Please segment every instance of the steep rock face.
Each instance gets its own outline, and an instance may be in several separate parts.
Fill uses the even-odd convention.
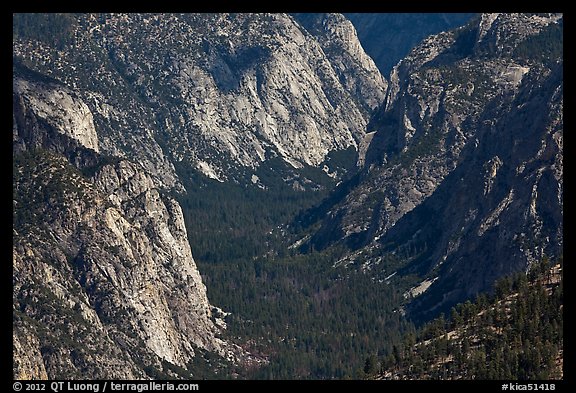
[[[295,168],[304,165],[320,165],[330,151],[355,147],[362,138],[370,112],[382,100],[387,84],[360,46],[351,24],[340,16],[326,16],[324,39],[334,42],[331,56],[324,52],[321,38],[311,34],[287,14],[183,15],[116,14],[112,15],[80,15],[70,26],[72,44],[58,48],[41,41],[20,37],[14,42],[14,53],[31,67],[77,88],[93,114],[95,122],[102,131],[99,148],[107,154],[128,157],[137,155],[147,170],[169,187],[179,187],[173,164],[192,166],[210,177],[222,180],[258,166],[268,158],[279,156]]]
[[[105,271],[118,291],[102,295],[114,303],[114,297],[118,297],[118,303],[122,303],[133,309],[140,321],[144,342],[157,355],[175,364],[185,365],[194,353],[193,346],[224,354],[225,343],[215,337],[217,329],[211,318],[211,307],[206,296],[206,290],[192,257],[180,206],[171,198],[163,197],[147,175],[136,165],[121,161],[116,167],[106,166],[95,176],[95,186],[104,191],[109,202],[113,205],[105,209],[101,218],[105,225],[115,236],[108,244],[114,248],[118,248],[124,270],[111,262],[106,265],[98,254],[99,240],[92,247],[86,246],[81,256],[84,262],[95,263],[99,269]]]
[[[416,299],[411,308],[417,313],[434,315],[454,302],[467,298],[489,288],[493,282],[501,276],[523,270],[545,256],[557,257],[563,253],[563,166],[562,160],[563,144],[563,80],[562,65],[560,64],[526,82],[516,97],[503,101],[499,118],[495,123],[488,122],[479,127],[476,135],[478,146],[471,145],[462,152],[462,163],[446,177],[431,196],[396,223],[383,240],[404,245],[416,245],[420,252],[408,265],[404,271],[438,277],[423,298]]]
[[[197,15],[103,14],[15,14],[13,53],[14,246],[13,250],[14,282],[14,377],[19,378],[141,378],[187,377],[179,371],[188,368],[198,351],[215,353],[233,362],[251,361],[243,350],[219,338],[225,313],[211,306],[190,250],[180,207],[165,191],[184,192],[176,167],[188,171],[190,167],[221,181],[251,174],[266,159],[280,156],[289,166],[320,165],[331,151],[353,148],[361,141],[370,113],[384,97],[386,83],[358,43],[352,25],[339,15],[326,15],[327,29],[323,35],[314,35],[288,15],[240,14]],[[328,35],[336,46],[327,55]]]
[[[26,103],[31,109],[34,114],[45,121],[57,131],[77,141],[83,146],[98,152],[98,141],[91,112],[85,103],[76,97],[70,90],[63,86],[58,86],[52,85],[51,88],[43,88],[35,84],[23,79],[14,79],[13,91],[26,101]]]
[[[15,323],[13,326],[13,341],[14,379],[29,380],[45,380],[49,378],[40,351],[41,345],[35,332],[30,332],[27,326]]]
[[[199,348],[236,362],[244,352],[217,337],[223,324],[212,313],[213,308],[208,302],[206,290],[191,254],[181,209],[175,200],[163,194],[141,165],[117,158],[105,158],[84,146],[84,139],[76,134],[68,135],[61,130],[57,134],[72,141],[54,144],[52,132],[68,120],[69,107],[53,106],[50,97],[54,90],[52,86],[15,77],[15,84],[28,89],[14,88],[14,140],[15,163],[14,168],[13,290],[14,302],[14,378],[141,378],[161,375],[174,376],[164,366],[169,363],[186,368]],[[78,170],[65,156],[84,156]],[[81,104],[71,104],[73,108],[82,108]]]
[[[463,28],[428,38],[393,70],[384,108],[369,122],[368,131],[375,130],[369,146],[358,160],[365,166],[357,185],[329,210],[328,216],[310,241],[318,249],[342,239],[357,251],[344,260],[349,263],[361,258],[367,267],[374,267],[381,262],[383,254],[390,254],[409,262],[401,272],[436,278],[426,295],[414,303],[416,310],[438,312],[439,308],[489,288],[495,277],[525,268],[544,254],[559,255],[562,249],[562,15],[499,14],[481,16]]]
[[[15,156],[14,181],[13,280],[13,288],[14,364],[14,378],[79,378],[88,375],[98,378],[139,378],[145,375],[134,363],[129,353],[117,343],[124,343],[126,333],[120,334],[114,329],[114,325],[106,326],[102,307],[96,303],[104,300],[96,297],[90,298],[89,291],[82,286],[75,261],[83,239],[78,239],[80,230],[79,223],[93,223],[98,204],[93,187],[61,156],[52,153],[39,151],[33,154],[25,153]],[[86,238],[107,236],[87,229],[84,231]],[[122,309],[120,303],[115,305],[116,313]],[[18,347],[28,347],[26,353],[19,351]],[[119,318],[120,323],[130,323]],[[131,344],[136,348],[140,342]]]
[[[394,66],[408,54],[417,45],[427,36],[456,28],[467,23],[474,15],[467,13],[346,13],[345,15],[353,24],[358,33],[359,40],[366,51],[374,60],[381,72],[387,77]]]
[[[323,51],[329,60],[342,86],[354,97],[359,97],[363,99],[359,103],[366,113],[370,113],[381,104],[387,87],[387,83],[378,70],[372,58],[368,56],[361,45],[352,23],[340,14],[295,14],[294,18],[312,34],[316,37]]]

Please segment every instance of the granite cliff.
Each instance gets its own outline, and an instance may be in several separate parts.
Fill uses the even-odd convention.
[[[371,58],[366,55],[358,42],[353,26],[343,16],[324,14],[318,17],[323,28],[309,31],[287,14],[109,14],[95,15],[65,16],[67,29],[61,32],[67,43],[61,47],[21,34],[14,42],[14,55],[33,69],[57,79],[76,90],[89,108],[100,131],[100,148],[104,153],[125,157],[138,157],[147,170],[169,187],[181,188],[174,165],[192,167],[217,180],[249,178],[257,167],[270,158],[279,157],[294,169],[305,165],[320,166],[329,152],[355,147],[362,139],[371,111],[382,102],[387,85]]]
[[[13,253],[14,329],[14,377],[20,379],[55,378],[141,378],[165,374],[174,376],[167,364],[186,368],[198,350],[213,352],[233,362],[244,356],[241,349],[217,338],[225,324],[221,318],[224,313],[209,304],[205,288],[192,256],[180,207],[174,199],[167,196],[140,164],[119,158],[103,157],[95,150],[98,141],[93,123],[84,103],[64,86],[45,82],[25,80],[15,72],[14,85]],[[55,104],[49,97],[64,97]],[[62,124],[73,127],[73,134]]]
[[[375,344],[390,351],[409,319],[426,321],[458,302],[490,289],[496,278],[527,269],[544,256],[561,257],[563,244],[563,14],[482,14],[460,28],[427,37],[393,68],[387,81],[364,50],[352,23],[340,14],[13,14],[13,374],[16,379],[133,378],[188,378],[221,377],[220,372],[268,363],[271,348],[289,356],[272,366],[271,376],[288,361],[298,375],[329,377],[325,355],[347,342],[343,358]],[[356,310],[353,325],[335,317],[340,330],[331,334],[309,314],[288,341],[288,326],[265,321],[270,330],[244,339],[224,333],[251,323],[239,307],[231,314],[213,305],[204,282],[220,289],[217,304],[236,304],[225,296],[239,296],[220,282],[239,277],[248,281],[233,283],[262,316],[317,305],[331,322],[334,310]],[[193,257],[193,237],[205,230],[203,255],[212,262],[204,281]],[[371,293],[369,306],[353,282],[371,282],[388,296]],[[329,195],[321,205],[296,215],[299,202],[319,201],[319,195]],[[254,299],[247,282],[260,284],[267,299]],[[256,343],[272,331],[284,347]],[[358,347],[352,325],[371,332]],[[291,277],[297,271],[317,277]]]
[[[341,263],[357,263],[385,277],[398,273],[420,276],[428,291],[411,304],[419,313],[435,315],[449,305],[489,289],[496,278],[528,267],[545,255],[558,256],[562,253],[563,235],[563,121],[562,14],[483,14],[464,27],[427,38],[393,69],[384,106],[372,118],[367,129],[367,141],[360,150],[359,164],[363,169],[348,185],[349,192],[342,192],[320,210],[321,224],[308,243],[318,249],[343,241],[354,251]],[[405,261],[401,266],[382,266],[384,255],[393,255]]]
[[[289,180],[279,174],[272,181],[290,184],[304,166],[324,168],[332,177],[342,176],[327,165],[329,152],[357,148],[372,110],[384,99],[387,83],[361,47],[351,24],[340,15],[322,14],[316,22],[323,28],[309,30],[286,14],[14,14],[13,69],[13,226],[14,377],[18,379],[59,378],[198,378],[193,363],[208,353],[217,357],[208,367],[217,372],[219,362],[242,366],[262,361],[221,337],[227,313],[209,304],[205,286],[193,258],[181,207],[173,195],[186,193],[184,186],[194,187],[186,176],[191,170],[221,182],[251,182],[265,188],[253,171],[271,158],[280,159],[293,174]]]

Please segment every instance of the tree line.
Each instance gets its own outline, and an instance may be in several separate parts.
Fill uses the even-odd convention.
[[[563,350],[563,306],[562,257],[553,265],[546,257],[529,270],[528,274],[520,273],[513,277],[506,277],[496,282],[492,295],[481,294],[473,301],[467,301],[452,308],[449,317],[442,315],[426,324],[415,332],[406,334],[401,344],[397,346],[385,357],[377,358],[372,355],[366,356],[364,371],[368,377],[399,379],[488,379],[541,380],[562,378]]]

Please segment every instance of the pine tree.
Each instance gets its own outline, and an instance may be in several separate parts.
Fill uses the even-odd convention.
[[[452,307],[450,313],[450,317],[452,329],[456,329],[460,326],[461,326],[463,322],[463,318],[462,317],[458,312],[455,307]]]
[[[363,371],[367,375],[371,375],[375,373],[378,369],[378,363],[377,359],[375,355],[371,355],[366,358]]]

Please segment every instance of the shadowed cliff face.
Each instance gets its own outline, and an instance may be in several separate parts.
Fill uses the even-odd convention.
[[[410,51],[424,39],[430,35],[453,29],[465,24],[475,15],[468,13],[346,13],[345,16],[351,21],[358,32],[359,39],[367,53],[373,58],[375,63],[383,74],[387,77],[394,66],[401,60],[408,55]]]
[[[561,255],[563,240],[562,164],[563,128],[562,20],[560,15],[499,14],[481,16],[463,28],[428,38],[408,55],[392,72],[385,107],[373,117],[368,127],[371,143],[361,151],[359,162],[364,166],[358,185],[333,207],[311,240],[315,248],[322,248],[343,240],[355,251],[343,262],[350,263],[361,257],[366,266],[387,276],[393,272],[377,266],[385,255],[393,254],[407,261],[400,272],[430,279],[438,278],[426,293],[413,303],[414,311],[435,314],[448,305],[490,288],[492,282],[499,276],[523,269],[546,254]]]

